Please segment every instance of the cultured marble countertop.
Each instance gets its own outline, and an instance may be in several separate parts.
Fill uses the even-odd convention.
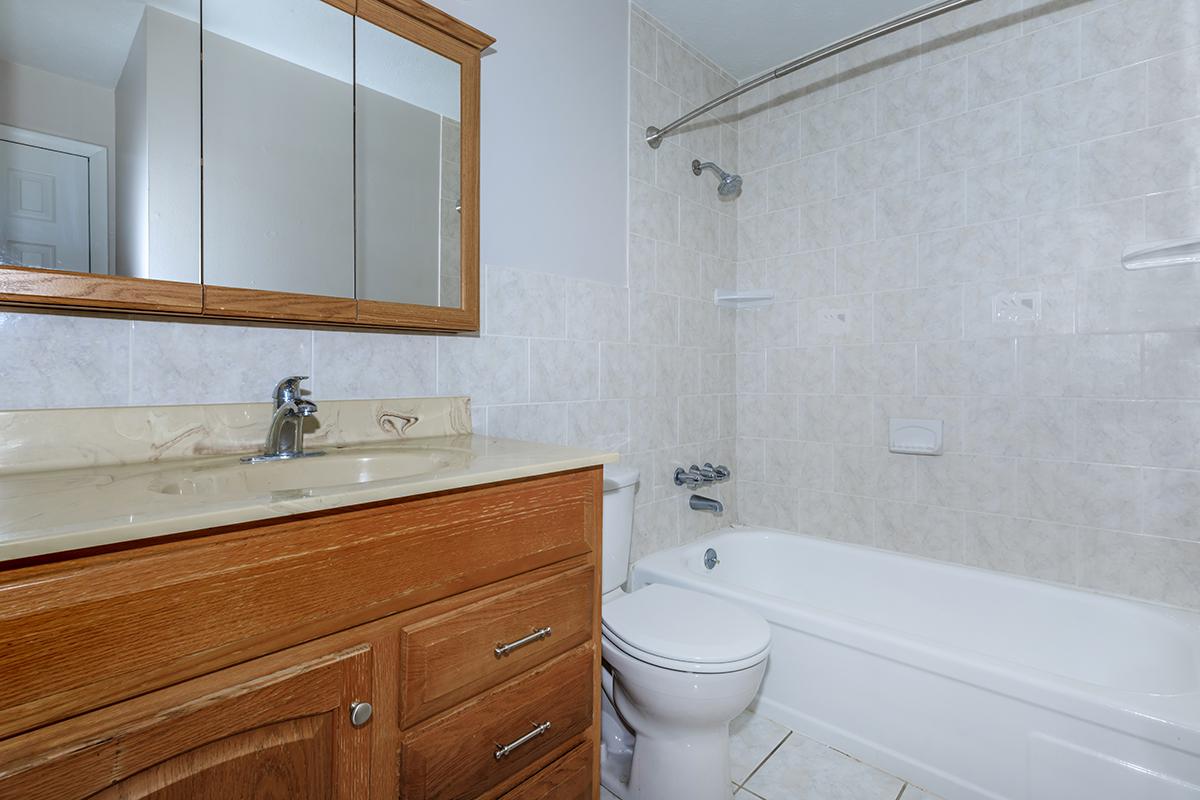
[[[327,449],[332,458],[402,452],[420,453],[434,468],[410,476],[345,485],[265,491],[210,489],[214,474],[228,480],[241,466],[238,455],[222,455],[165,461],[0,474],[0,562],[210,528],[412,496],[595,466],[617,461],[617,454],[465,434],[459,434]],[[288,469],[300,469],[307,460],[317,469],[325,457],[289,462]],[[278,465],[244,465],[247,473]]]

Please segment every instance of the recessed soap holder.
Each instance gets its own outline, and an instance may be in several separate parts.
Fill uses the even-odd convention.
[[[943,420],[891,418],[889,422],[889,450],[894,453],[920,455],[941,455],[943,451]]]
[[[1024,323],[1035,323],[1042,320],[1042,294],[1039,290],[1029,292],[1001,292],[992,297],[993,320],[997,322]]]

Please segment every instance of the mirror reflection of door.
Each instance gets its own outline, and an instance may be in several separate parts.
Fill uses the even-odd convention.
[[[18,139],[32,140],[39,138],[24,131],[14,131],[6,138],[0,138],[0,174],[3,178],[4,191],[0,193],[0,263],[41,268],[91,272],[89,188],[89,160],[86,156],[53,147],[53,141],[43,141],[42,146]],[[104,272],[102,262],[97,271]]]
[[[0,264],[193,282],[200,278],[199,249],[199,0],[0,0],[0,225]]]

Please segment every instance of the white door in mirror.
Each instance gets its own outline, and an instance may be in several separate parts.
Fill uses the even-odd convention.
[[[81,156],[0,139],[0,172],[5,182],[0,196],[0,263],[51,269],[63,269],[90,272],[88,160]]]

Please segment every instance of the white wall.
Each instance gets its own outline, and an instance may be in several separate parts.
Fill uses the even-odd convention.
[[[355,260],[357,296],[363,299],[438,305],[442,165],[441,154],[442,119],[437,113],[361,85],[356,92],[356,187],[355,230],[357,242]]]
[[[513,266],[616,284],[625,284],[627,150],[625,121],[627,110],[628,4],[619,0],[507,0],[501,3],[466,0],[441,0],[437,6],[496,38],[495,52],[484,57],[482,83],[482,210],[481,254],[484,264]]]
[[[129,55],[115,89],[116,192],[117,202],[111,209],[117,229],[114,274],[150,279],[149,224],[147,53],[147,20],[145,15],[131,45]],[[195,227],[199,227],[198,216]]]
[[[149,65],[147,90],[148,162],[148,185],[151,219],[148,232],[149,260],[153,279],[191,282],[200,280],[200,90],[200,65],[197,52],[200,35],[198,22],[150,6],[146,11],[148,30],[146,59]]]
[[[206,27],[204,35],[203,129],[204,133],[204,281],[211,285],[346,297],[354,297],[354,100],[353,85],[210,32]],[[343,54],[348,72],[352,64],[352,27],[347,19],[329,32],[330,46]]]

